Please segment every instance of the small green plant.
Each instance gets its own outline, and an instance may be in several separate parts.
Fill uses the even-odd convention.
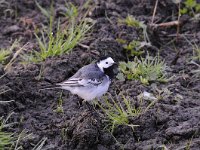
[[[119,19],[119,23],[126,24],[128,26],[137,28],[142,29],[143,33],[143,39],[145,43],[149,44],[150,42],[147,31],[147,26],[148,25],[144,24],[144,22],[136,20],[132,15],[128,15],[125,19]]]
[[[11,53],[11,51],[4,49],[0,49],[0,62],[1,64],[5,62],[4,61],[8,58]]]
[[[182,9],[180,9],[181,14],[188,14],[192,16],[195,16],[196,13],[200,13],[200,4],[195,1],[197,0],[186,0],[183,2],[184,6]]]
[[[2,150],[10,147],[12,143],[13,138],[11,133],[7,133],[2,131],[0,131],[0,149],[2,149]]]
[[[132,40],[134,41],[132,41],[127,45],[124,46],[124,48],[129,56],[138,56],[144,53],[145,52],[141,50],[141,43],[138,41]]]
[[[5,63],[5,61],[11,54],[14,49],[19,46],[19,41],[17,40],[15,40],[11,46],[9,48],[5,49],[0,49],[0,63],[3,64]]]
[[[199,60],[200,62],[200,49],[199,45],[195,42],[193,42],[190,40],[185,36],[183,36],[188,43],[190,45],[191,45],[193,51],[193,55],[191,59],[194,60]]]
[[[62,105],[63,103],[62,94],[61,92],[60,98],[58,100],[58,104],[56,109],[55,112],[60,113],[64,113],[63,106]]]
[[[6,118],[2,117],[4,116],[0,117],[0,150],[17,150],[22,149],[22,146],[20,145],[20,141],[27,140],[33,134],[27,134],[27,131],[23,130],[19,135],[16,133],[6,132],[2,130],[5,129],[14,125],[18,123],[19,122],[15,122],[7,123],[9,119],[14,113],[15,112],[11,112]],[[32,149],[35,150],[41,150],[42,148],[42,147],[47,139],[48,138],[44,138]]]
[[[2,116],[0,119],[0,149],[9,149],[13,143],[14,142],[14,138],[12,133],[6,132],[3,131],[3,129],[11,125],[7,123],[8,119],[10,118],[13,113],[12,113],[9,115],[8,116],[5,120]]]
[[[195,47],[193,51],[193,59],[195,60],[199,60],[200,62],[200,49],[196,44]]]
[[[55,9],[51,8],[50,14],[49,11],[45,11],[41,6],[39,7],[42,12],[45,16],[49,18],[49,23],[48,29],[43,28],[40,32],[41,36],[40,38],[38,33],[35,33],[36,38],[39,46],[39,51],[34,51],[34,53],[27,57],[27,56],[24,57],[25,61],[30,61],[34,62],[43,61],[47,58],[49,57],[61,55],[65,53],[69,53],[75,46],[85,38],[87,32],[91,29],[94,24],[94,21],[90,19],[87,19],[85,16],[80,19],[80,16],[78,19],[78,9],[72,4],[66,6],[66,11],[65,15],[68,20],[68,22],[65,27],[61,29],[60,25],[60,21],[58,19],[57,29],[55,33],[53,33],[54,12],[54,10]]]
[[[125,125],[129,126],[133,128],[134,127],[138,125],[136,125],[130,124],[129,119],[130,117],[134,117],[139,115],[141,111],[141,109],[139,108],[135,108],[131,103],[131,98],[126,98],[125,96],[121,96],[123,97],[117,102],[111,97],[111,99],[110,97],[111,103],[108,98],[105,98],[104,100],[105,104],[98,104],[101,109],[106,115],[107,120],[106,121],[108,122],[108,126],[107,126],[110,131],[113,132],[116,127],[120,125]],[[121,102],[119,101],[122,100]]]
[[[128,57],[135,56],[139,56],[145,52],[141,49],[146,45],[151,45],[150,42],[147,32],[147,25],[146,25],[142,22],[135,19],[132,15],[128,15],[125,19],[120,19],[119,22],[120,23],[127,25],[127,26],[132,27],[140,30],[137,31],[141,31],[142,28],[143,36],[144,37],[142,37],[138,40],[133,40],[130,42],[127,41],[123,39],[117,38],[116,41],[121,44],[123,45],[123,47],[125,50]],[[141,35],[140,33],[139,35]]]
[[[150,81],[154,81],[165,82],[167,81],[165,73],[166,66],[164,62],[165,61],[161,61],[158,56],[153,58],[148,55],[147,54],[146,58],[142,58],[140,59],[137,57],[135,57],[134,61],[129,61],[128,63],[124,62],[120,62],[119,64],[119,68],[121,72],[121,73],[118,74],[117,78],[121,80],[126,80],[124,79],[132,80],[134,79],[139,80],[144,84],[149,84]]]
[[[129,43],[125,40],[121,39],[116,39],[118,43],[122,44],[124,49],[125,49],[125,51],[127,55],[127,56],[131,57],[129,56],[139,56],[144,53],[144,52],[141,47],[141,42],[137,41],[134,40]]]
[[[127,17],[123,20],[121,21],[123,22],[129,26],[139,28],[143,26],[143,23],[137,20],[131,15],[127,15]]]

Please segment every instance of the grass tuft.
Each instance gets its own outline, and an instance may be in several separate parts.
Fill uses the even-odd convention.
[[[194,16],[200,12],[200,6],[199,2],[198,4],[196,0],[186,0],[183,2],[184,6],[183,4],[184,7],[180,10],[181,14],[188,14],[192,16]]]
[[[142,50],[144,46],[151,46],[151,44],[147,31],[147,25],[143,22],[135,19],[132,15],[128,15],[125,19],[119,19],[118,23],[119,22],[121,24],[125,24],[127,26],[131,27],[135,29],[137,29],[138,33],[141,33],[141,30],[143,34],[139,34],[139,35],[143,35],[138,39],[135,39],[131,41],[127,41],[123,39],[119,38],[116,39],[116,41],[122,45],[128,57],[137,56],[139,56],[145,52]]]
[[[195,47],[193,51],[193,59],[196,60],[200,61],[200,49],[196,44]]]
[[[4,49],[0,49],[0,62],[1,64],[5,62],[4,61],[8,58],[11,53],[11,51]]]
[[[150,42],[147,31],[147,26],[148,25],[144,24],[144,22],[137,20],[131,15],[129,15],[124,19],[119,19],[119,23],[126,24],[128,26],[140,29],[142,29],[143,33],[143,38],[145,43],[149,44]]]
[[[0,149],[4,150],[2,149],[8,149],[12,143],[13,138],[11,133],[7,133],[2,131],[0,131]]]
[[[106,120],[108,123],[107,127],[112,133],[116,127],[120,125],[124,125],[129,126],[132,128],[136,127],[137,125],[130,124],[129,119],[130,117],[134,117],[139,115],[141,111],[141,109],[139,108],[135,108],[131,103],[131,98],[126,98],[126,97],[122,95],[121,99],[117,101],[116,101],[111,97],[110,99],[107,98],[104,99],[105,104],[98,104],[101,109],[106,115]],[[110,100],[112,101],[110,102],[109,100]]]
[[[186,36],[183,36],[188,43],[190,45],[191,45],[193,52],[193,57],[191,59],[196,61],[196,60],[200,61],[200,49],[199,45],[195,42],[190,41]]]
[[[129,26],[139,28],[143,26],[143,23],[137,20],[131,15],[126,15],[128,16],[124,19],[124,23],[128,25]]]
[[[54,28],[53,29],[54,17],[54,10],[52,5],[51,12],[52,13],[50,13],[40,6],[40,10],[49,18],[49,25],[46,30],[43,26],[43,28],[39,33],[35,33],[35,37],[36,37],[39,48],[39,51],[34,51],[29,57],[25,56],[24,59],[25,61],[36,62],[43,61],[49,57],[58,56],[63,54],[68,53],[79,43],[84,40],[85,37],[87,32],[91,29],[95,22],[93,20],[86,18],[86,13],[83,18],[78,17],[78,9],[72,4],[68,4],[70,5],[66,5],[66,11],[65,15],[68,22],[65,24],[65,28],[61,29],[60,25],[60,21],[58,19],[57,27],[55,33],[53,32]]]
[[[13,124],[8,124],[7,122],[9,118],[10,118],[13,113],[12,113],[9,115],[8,116],[5,120],[2,116],[0,119],[0,149],[9,149],[13,143],[15,139],[14,140],[13,133],[11,133],[3,131],[3,129]]]
[[[124,50],[125,49],[127,54],[130,56],[139,56],[145,52],[142,50],[141,49],[141,42],[133,40],[134,41],[132,41],[127,45],[124,46]]]
[[[62,93],[61,93],[59,98],[58,101],[57,107],[55,111],[54,109],[54,112],[59,113],[64,113],[63,104]]]
[[[1,64],[5,64],[6,59],[9,57],[15,48],[19,47],[19,40],[15,40],[11,46],[9,48],[5,49],[0,49],[0,62]]]
[[[148,83],[152,81],[167,82],[167,79],[165,73],[166,66],[165,62],[160,60],[158,56],[154,58],[148,55],[147,54],[146,58],[142,58],[140,59],[137,57],[135,57],[134,61],[129,61],[128,63],[124,62],[120,62],[119,64],[119,68],[121,72],[121,73],[118,74],[117,78],[123,81],[126,79],[130,80],[137,79],[135,80],[139,80],[144,84],[150,84]]]

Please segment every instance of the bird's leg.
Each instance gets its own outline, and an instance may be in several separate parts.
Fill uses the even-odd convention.
[[[84,100],[83,103],[85,105],[89,112],[90,113],[94,116],[98,117],[98,114],[94,107],[95,106],[89,103],[89,102]]]
[[[83,106],[84,100],[80,99],[77,103],[78,107],[81,108],[79,107]]]
[[[98,108],[98,103],[99,105],[100,98],[95,98],[95,99],[92,104],[93,104],[94,109]]]
[[[98,110],[99,106],[100,103],[101,99],[100,97],[99,97],[100,98],[96,98],[94,101],[93,105],[95,109],[97,108]]]
[[[93,111],[94,109],[93,105],[91,105],[87,100],[85,103],[87,107],[90,111]]]
[[[92,105],[87,101],[83,100],[83,104],[85,104],[85,105],[89,111],[95,111],[94,106]]]

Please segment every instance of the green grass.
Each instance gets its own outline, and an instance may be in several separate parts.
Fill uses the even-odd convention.
[[[194,47],[193,54],[193,59],[195,60],[199,60],[200,62],[200,49],[197,45]]]
[[[2,130],[5,129],[16,124],[16,122],[8,123],[7,123],[9,119],[14,113],[10,113],[6,118],[2,117],[0,117],[0,150],[20,150],[24,148],[19,144],[21,144],[20,142],[29,138],[31,139],[32,134],[27,134],[27,131],[23,130],[19,135],[16,133],[6,132]],[[32,150],[41,150],[45,143],[47,139],[46,137],[43,137],[34,147]]]
[[[120,80],[124,80],[126,79],[131,80],[135,80],[133,79],[139,80],[144,84],[149,84],[149,82],[156,81],[163,82],[167,82],[167,79],[165,73],[166,66],[165,62],[160,60],[158,56],[154,58],[148,55],[147,54],[146,58],[142,58],[140,59],[137,57],[135,57],[134,61],[129,61],[128,63],[124,62],[120,62],[119,65],[120,72],[117,76],[117,78]]]
[[[62,93],[61,93],[59,98],[58,101],[57,107],[54,111],[54,112],[59,113],[64,113],[63,104]]]
[[[8,116],[5,120],[2,116],[0,119],[0,149],[9,149],[12,145],[14,141],[13,133],[3,131],[3,129],[11,125],[12,124],[8,124],[7,122],[9,118],[10,118],[13,113],[12,113],[9,115]]]
[[[124,24],[126,24],[128,26],[140,29],[142,29],[143,33],[143,38],[144,42],[148,44],[149,42],[150,44],[150,42],[147,31],[147,26],[148,25],[144,24],[144,22],[136,20],[132,15],[126,15],[128,16],[124,19],[119,19],[119,21],[117,22]]]
[[[128,44],[124,46],[124,50],[125,49],[127,54],[129,55],[127,56],[139,56],[145,52],[141,50],[141,43],[138,41],[132,40],[134,41],[132,41]]]
[[[0,149],[3,149],[1,150],[5,149],[9,149],[10,145],[11,146],[13,138],[11,133],[7,133],[2,131],[0,131]]]
[[[129,26],[139,28],[143,26],[143,23],[137,20],[131,15],[127,15],[127,17],[123,20],[119,20]]]
[[[198,60],[199,62],[200,60],[200,49],[196,44],[195,47],[193,51],[193,60]],[[193,77],[196,77],[198,79],[200,76],[200,64],[199,64],[194,61],[193,61],[193,65],[194,64],[199,68],[195,70],[191,70],[192,74],[193,72]]]
[[[1,64],[5,64],[6,59],[12,54],[13,50],[19,46],[19,40],[15,40],[11,46],[7,48],[4,49],[0,49],[0,62]]]
[[[125,51],[127,56],[131,57],[132,56],[139,56],[145,52],[142,50],[141,42],[139,41],[133,40],[130,42],[127,41],[119,38],[115,40],[117,41],[117,42],[121,44],[122,44],[123,47]]]
[[[112,133],[118,126],[126,126],[131,127],[134,131],[134,128],[139,126],[140,125],[135,125],[130,121],[135,117],[137,117],[142,115],[148,112],[148,110],[156,104],[160,99],[156,98],[150,102],[147,106],[143,106],[145,100],[146,101],[144,96],[138,96],[137,101],[138,99],[139,105],[138,107],[137,105],[137,109],[133,103],[135,100],[128,96],[124,96],[124,95],[120,93],[114,98],[110,95],[108,99],[108,97],[104,97],[104,99],[100,102],[102,103],[98,102],[97,104],[103,112],[105,116],[103,117],[105,117],[103,121],[106,123],[105,128]]]
[[[48,18],[49,18],[49,25],[46,30],[44,26],[39,33],[35,33],[35,37],[36,37],[39,48],[39,51],[35,51],[31,54],[28,56],[24,56],[24,60],[26,61],[37,62],[46,60],[48,57],[52,57],[61,55],[69,52],[82,41],[85,39],[86,35],[90,29],[91,29],[95,22],[93,20],[86,18],[86,14],[81,14],[79,15],[78,10],[79,9],[72,4],[68,4],[67,6],[66,4],[66,13],[64,14],[67,20],[65,27],[61,29],[59,18],[56,26],[56,30],[54,33],[54,23],[55,19],[53,14],[55,8],[51,7],[50,12],[49,11],[45,11],[41,6],[39,7],[42,13]],[[83,16],[81,18],[80,15],[81,15]]]
[[[11,51],[4,49],[0,49],[0,62],[1,64],[5,62],[4,61],[8,58],[11,53]]]
[[[128,16],[124,19],[119,19],[119,21],[117,21],[121,24],[124,24],[137,30],[138,31],[140,32],[137,32],[142,34],[140,34],[139,35],[139,39],[135,40],[135,39],[131,41],[127,41],[123,39],[117,38],[116,41],[122,45],[128,57],[137,56],[139,56],[145,52],[141,49],[145,46],[151,46],[151,44],[148,35],[147,30],[147,26],[144,22],[136,20],[132,15],[126,15]],[[142,30],[142,33],[141,32]]]
[[[106,98],[104,100],[104,105],[103,103],[99,104],[98,102],[98,104],[102,111],[105,113],[106,117],[106,122],[108,122],[107,129],[109,129],[109,131],[113,132],[116,127],[120,125],[124,125],[129,126],[133,128],[138,125],[134,125],[129,122],[129,118],[132,117],[138,116],[140,114],[141,110],[140,108],[135,108],[131,103],[132,99],[130,98],[126,98],[125,96],[121,96],[120,100],[116,101],[111,97],[110,99]]]
[[[181,8],[181,11],[180,9],[181,14],[188,14],[192,16],[194,16],[198,13],[200,12],[200,4],[195,1],[197,0],[186,0],[183,2],[184,6],[185,7]]]
[[[194,60],[199,60],[200,62],[200,48],[198,44],[197,43],[190,40],[185,36],[183,36],[184,38],[192,48],[193,52],[193,55],[191,59]]]

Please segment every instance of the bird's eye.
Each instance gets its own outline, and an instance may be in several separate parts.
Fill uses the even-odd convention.
[[[108,62],[105,63],[108,64]]]

